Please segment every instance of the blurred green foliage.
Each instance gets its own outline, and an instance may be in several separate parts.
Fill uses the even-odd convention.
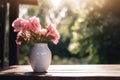
[[[53,55],[53,59],[52,64],[111,64],[120,63],[120,13],[119,8],[120,0],[116,0],[112,1],[108,0],[64,0],[60,5],[56,7],[48,0],[40,0],[39,5],[39,10],[32,6],[28,8],[28,13],[25,15],[29,16],[33,16],[35,15],[39,17],[41,21],[41,26],[45,26],[49,23],[53,23],[58,27],[56,27],[60,33],[61,37],[60,41],[59,41],[58,45],[54,45],[53,43],[49,43],[49,48],[50,48]],[[20,50],[22,54],[20,58],[24,59],[25,61],[20,60],[21,62],[19,63],[24,64],[28,63],[28,58],[24,57],[30,55],[28,54],[32,45],[28,44],[29,45],[24,44],[23,46],[22,44]],[[38,13],[37,15],[36,13],[36,9]],[[31,14],[34,13],[36,14]]]

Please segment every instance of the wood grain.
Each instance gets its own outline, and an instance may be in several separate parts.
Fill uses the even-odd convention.
[[[25,78],[24,80],[26,79],[27,80],[32,80],[32,78],[40,79],[53,80],[65,79],[70,80],[80,80],[78,79],[83,80],[120,80],[120,65],[51,65],[47,71],[46,73],[34,73],[30,65],[14,65],[16,66],[12,66],[6,69],[0,71],[0,80],[1,80],[1,78],[9,77],[13,79],[15,78],[16,80],[16,77]]]

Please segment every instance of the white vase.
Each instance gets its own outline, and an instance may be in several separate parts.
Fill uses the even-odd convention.
[[[47,43],[35,43],[31,50],[30,55],[30,63],[32,68],[34,72],[46,72],[48,68],[51,63],[51,52],[49,48],[48,47]]]

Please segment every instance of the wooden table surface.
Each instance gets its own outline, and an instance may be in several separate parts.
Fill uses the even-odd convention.
[[[65,80],[63,79],[68,80],[120,80],[120,65],[50,65],[50,66],[46,73],[37,73],[33,72],[33,71],[30,65],[15,65],[0,71],[0,80],[42,80],[40,79],[45,80]]]

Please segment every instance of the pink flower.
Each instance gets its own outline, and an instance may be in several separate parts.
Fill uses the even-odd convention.
[[[18,32],[16,40],[16,44],[21,45],[22,41],[26,41],[30,39],[30,33],[28,31],[22,32],[24,31],[19,31],[21,32]]]
[[[16,39],[16,43],[17,45],[21,45],[22,43],[22,41],[18,41],[18,39]]]
[[[17,45],[21,45],[22,41],[20,41],[20,38],[22,38],[22,31],[21,31],[19,32],[18,33],[16,39],[16,43]]]
[[[13,29],[14,27],[14,32],[25,31],[31,28],[30,27],[30,26],[28,21],[22,18],[18,18],[12,23]]]
[[[31,25],[29,21],[27,19],[26,21],[26,25],[24,29],[23,28],[23,32],[26,31],[32,30],[31,29]]]
[[[53,43],[56,44],[58,43],[60,36],[58,32],[55,27],[51,24],[47,27],[48,32],[47,35],[48,36],[54,37],[53,38]]]
[[[29,21],[31,25],[31,30],[36,33],[40,33],[39,32],[41,28],[41,27],[40,23],[39,18],[38,18],[34,16],[35,17],[30,18]]]
[[[45,29],[41,29],[39,33],[40,35],[45,36],[46,36],[47,32],[47,30]]]

